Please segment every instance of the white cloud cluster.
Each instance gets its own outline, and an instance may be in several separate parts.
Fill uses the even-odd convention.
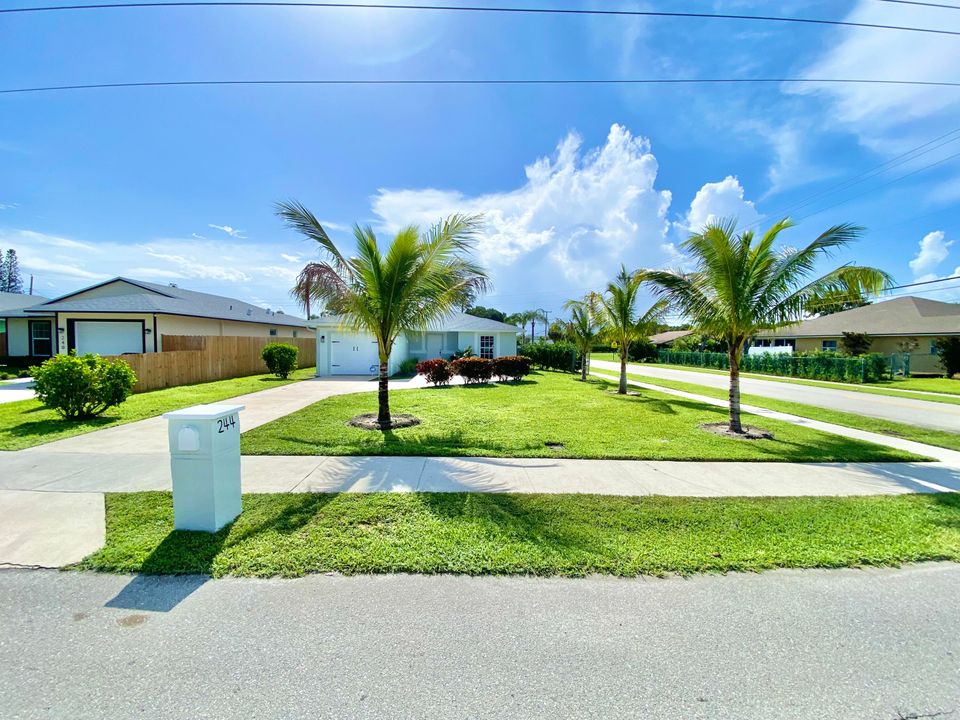
[[[287,245],[273,245],[179,238],[159,239],[140,244],[124,244],[109,242],[82,242],[65,237],[28,230],[0,230],[0,247],[16,248],[23,273],[37,275],[37,293],[57,295],[118,275],[162,283],[175,282],[185,288],[245,299],[259,297],[270,307],[295,313],[296,307],[288,293],[299,270],[296,260],[300,256]]]
[[[931,273],[949,256],[949,248],[953,245],[953,241],[946,241],[944,232],[937,230],[929,233],[922,238],[919,244],[919,249],[916,256],[908,263],[916,279],[921,280],[931,279],[937,277]]]
[[[947,240],[944,231],[937,230],[928,233],[920,240],[918,252],[909,263],[915,282],[925,282],[945,278],[960,276],[960,266],[955,267],[952,271],[937,270],[950,257],[950,249],[955,243],[951,240]],[[956,287],[952,287],[950,282],[933,285],[924,290],[924,296],[933,299],[945,301],[960,301],[960,291]]]
[[[692,233],[701,231],[704,226],[717,221],[731,218],[736,219],[739,229],[759,222],[760,216],[753,202],[745,199],[745,191],[737,177],[727,176],[722,181],[704,184],[696,194],[687,213],[685,221],[686,230]]]
[[[858,133],[867,146],[886,151],[901,151],[929,138],[930,127],[938,121],[952,124],[960,108],[960,96],[941,87],[896,85],[811,83],[792,85],[788,91],[799,94],[818,94],[831,100],[831,119]],[[802,76],[815,79],[848,78],[860,79],[953,80],[948,69],[960,66],[960,45],[954,37],[942,35],[919,35],[907,32],[883,32],[866,28],[843,28],[835,31],[835,40],[824,54],[803,71]],[[960,17],[950,11],[931,7],[907,6],[861,0],[844,19],[853,22],[918,26],[960,30]]]
[[[373,208],[386,230],[393,231],[407,224],[428,225],[453,212],[484,213],[486,227],[478,249],[480,259],[495,268],[516,265],[523,258],[554,267],[567,280],[588,284],[604,280],[621,261],[629,265],[653,261],[664,255],[661,246],[669,225],[665,217],[671,201],[670,191],[655,189],[658,166],[647,139],[634,135],[622,125],[613,124],[602,147],[584,151],[581,137],[572,131],[558,145],[553,157],[541,157],[525,167],[526,182],[515,190],[471,197],[454,190],[425,189],[413,190],[380,190],[372,200]]]
[[[208,224],[208,227],[219,230],[232,237],[242,239],[246,237],[241,233],[245,232],[228,225]]]

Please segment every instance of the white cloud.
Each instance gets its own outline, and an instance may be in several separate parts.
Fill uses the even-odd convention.
[[[243,239],[247,237],[242,234],[244,231],[234,228],[228,225],[224,225],[208,224],[208,227],[219,230],[235,238]]]
[[[280,253],[280,257],[288,262],[293,263],[297,263],[301,262],[301,257],[298,255],[284,253]]]
[[[753,202],[745,199],[745,190],[736,176],[728,176],[721,181],[704,184],[694,197],[684,222],[685,229],[690,232],[698,232],[706,225],[716,221],[736,217],[738,227],[742,229],[759,221],[761,216],[757,211]]]
[[[937,276],[931,274],[939,264],[946,260],[949,254],[949,249],[953,241],[945,241],[945,233],[941,231],[933,231],[924,236],[919,243],[919,249],[916,256],[908,263],[916,279],[932,279]]]
[[[662,246],[668,225],[666,214],[671,201],[671,192],[655,189],[658,166],[647,139],[633,135],[624,126],[613,124],[603,146],[583,151],[581,137],[572,131],[558,145],[552,157],[542,157],[525,167],[526,183],[513,190],[471,197],[452,189],[380,190],[372,200],[373,211],[391,233],[409,223],[426,226],[453,212],[484,213],[486,227],[478,247],[479,260],[494,268],[497,281],[510,277],[533,291],[532,282],[555,288],[558,276],[572,282],[594,284],[608,278],[622,261],[631,266],[653,263],[664,256]],[[537,279],[532,277],[530,262],[538,266]]]
[[[816,94],[831,100],[830,119],[858,133],[863,143],[872,148],[890,152],[900,152],[938,133],[929,129],[938,122],[952,123],[960,109],[960,95],[940,87],[851,84],[804,83],[788,86],[786,91],[798,94]],[[900,32],[886,32],[865,28],[844,28],[836,30],[826,52],[802,72],[802,76],[810,78],[902,79],[953,80],[949,75],[950,69],[960,66],[960,45],[954,37]],[[855,22],[921,26],[960,30],[960,14],[943,9],[897,5],[861,0],[844,20]]]
[[[330,231],[341,231],[339,232],[347,231],[351,229],[349,225],[342,224],[327,220],[320,220],[319,222],[324,229]]]
[[[0,229],[0,247],[12,247],[17,250],[23,270],[36,276],[36,286],[46,288],[45,294],[59,295],[102,280],[119,275],[160,282],[174,281],[184,288],[224,295],[249,301],[253,297],[258,297],[263,305],[273,307],[292,306],[289,293],[297,267],[276,263],[281,254],[296,256],[296,238],[291,236],[289,244],[246,243],[233,240],[216,241],[191,238],[159,238],[146,243],[126,244],[111,242],[83,242],[66,237],[29,230]]]
[[[0,211],[7,210],[15,209],[19,207],[19,203],[0,203]]]

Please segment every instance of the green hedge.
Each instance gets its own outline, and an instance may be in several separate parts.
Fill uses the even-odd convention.
[[[534,365],[542,369],[548,369],[566,372],[574,372],[577,366],[579,354],[575,345],[567,341],[548,342],[541,340],[534,342],[522,344],[518,349],[518,354],[529,358]]]
[[[755,355],[746,354],[741,361],[741,371],[746,372],[771,374],[780,376],[859,383],[875,382],[891,377],[890,359],[883,355],[874,353],[858,357],[852,357],[832,352],[816,352],[812,353],[759,353]],[[729,369],[729,361],[727,353],[709,352],[684,352],[661,350],[658,355],[659,362],[689,366],[722,369]]]

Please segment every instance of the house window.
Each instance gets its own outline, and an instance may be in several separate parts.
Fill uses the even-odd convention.
[[[487,359],[494,359],[494,336],[480,336],[480,357]]]
[[[30,355],[36,357],[49,357],[52,353],[52,327],[50,321],[29,321],[30,341]]]
[[[822,351],[837,351],[837,340],[822,340]]]
[[[939,355],[939,353],[938,349],[936,345],[936,341],[931,341],[930,344],[930,349],[929,351],[931,355]]]
[[[293,330],[292,332],[292,336],[293,338],[297,338],[298,336],[298,332],[297,330]]]
[[[277,329],[275,328],[271,328],[269,331],[269,335],[272,336],[277,336]]]

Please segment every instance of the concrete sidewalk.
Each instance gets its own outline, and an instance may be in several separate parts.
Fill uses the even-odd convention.
[[[752,376],[741,376],[741,393],[783,400],[928,428],[956,432],[960,429],[960,405],[927,400],[920,396],[914,397],[903,395],[894,396],[853,391],[840,386],[833,387],[827,384],[820,386],[779,381],[774,375],[762,379]],[[627,372],[637,375],[676,381],[727,390],[729,381],[726,374],[688,370],[643,363],[630,363]],[[590,366],[611,374],[619,374],[619,363],[595,359]]]
[[[891,436],[857,429],[747,404],[742,404],[741,408],[744,413],[765,417],[820,431],[886,446],[928,457],[953,467],[960,468],[960,452]],[[652,390],[668,395],[698,402],[717,407],[728,408],[727,399],[719,399],[685,391],[677,390],[652,383],[628,380],[629,386]],[[591,371],[591,375],[616,383],[619,376],[603,372]]]
[[[825,431],[888,445],[939,459],[938,463],[816,464],[737,462],[670,462],[666,461],[415,457],[243,456],[241,485],[246,493],[297,492],[452,492],[589,493],[620,495],[724,496],[857,495],[960,491],[960,453],[747,406],[744,410]],[[4,519],[0,542],[0,564],[55,566],[79,560],[103,543],[103,493],[171,489],[165,420],[154,418],[19,451],[0,453],[0,517]],[[376,389],[367,379],[326,379],[301,382],[231,399],[247,406],[241,417],[242,430],[247,430],[333,395]],[[635,382],[663,393],[716,405],[723,401]],[[415,380],[394,383],[394,389],[417,388],[423,383]]]

